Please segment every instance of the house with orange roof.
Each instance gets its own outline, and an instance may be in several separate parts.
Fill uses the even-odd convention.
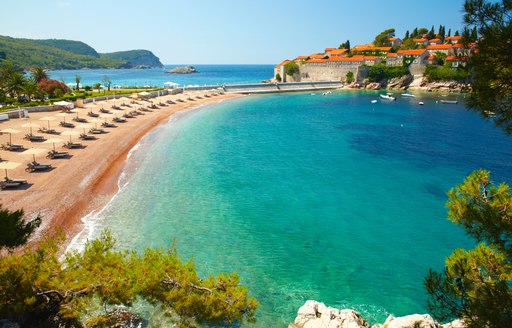
[[[338,48],[325,48],[325,52],[324,50],[325,55],[330,56],[332,56],[332,51],[336,50]]]
[[[316,54],[311,54],[309,57],[309,58],[314,59],[327,59],[329,56],[325,54],[315,53]]]
[[[377,47],[372,44],[369,44],[365,45],[358,45],[354,47],[351,49],[351,53],[356,54],[372,56],[384,56],[391,51],[391,47]]]
[[[413,42],[417,43],[416,44],[416,45],[421,46],[427,46],[429,42],[429,40],[428,39],[423,37],[424,38],[417,38],[413,39]]]
[[[448,65],[453,68],[465,67],[467,63],[467,57],[461,56],[447,56],[445,60]]]
[[[386,65],[389,66],[402,66],[402,62],[398,60],[398,54],[396,53],[388,53],[386,56]]]
[[[285,77],[284,71],[284,67],[288,62],[289,64],[290,60],[286,59],[274,67],[274,78],[279,75],[283,80]]]
[[[442,44],[442,40],[438,38],[433,38],[435,39],[431,39],[428,41],[429,45],[437,45]]]
[[[445,38],[445,41],[450,43],[452,44],[456,44],[460,42],[462,42],[462,36],[450,36]]]
[[[341,56],[345,55],[348,50],[349,49],[335,49],[330,52],[330,56]]]
[[[433,55],[437,52],[440,52],[445,54],[448,56],[453,55],[453,45],[451,44],[442,44],[438,45],[431,45],[426,47],[426,49],[429,53],[429,54]]]
[[[424,65],[424,64],[426,60],[429,55],[428,51],[425,49],[411,49],[409,50],[399,50],[397,53],[397,60],[406,65]]]
[[[400,47],[402,44],[402,40],[400,38],[394,37],[390,37],[389,40],[391,42],[391,46],[394,48],[396,47]]]

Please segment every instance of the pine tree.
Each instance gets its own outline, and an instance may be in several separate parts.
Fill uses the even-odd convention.
[[[5,248],[11,251],[15,248],[24,245],[35,230],[41,223],[41,219],[38,215],[34,220],[27,222],[23,219],[24,214],[23,210],[10,211],[2,208],[0,204],[0,249]]]
[[[408,39],[409,39],[409,30],[407,30],[405,34],[404,41]]]

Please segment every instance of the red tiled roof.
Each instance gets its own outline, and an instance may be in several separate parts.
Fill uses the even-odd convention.
[[[431,61],[435,59],[435,56],[431,55],[427,58],[430,62]]]
[[[445,40],[451,40],[456,41],[462,39],[462,36],[449,36],[451,37],[446,37]]]
[[[309,56],[311,57],[309,58],[314,59],[325,59],[328,57],[324,54],[313,54]]]
[[[429,41],[425,38],[417,38],[412,40],[415,42],[422,42]]]
[[[464,61],[468,58],[464,57],[459,57],[461,58],[454,56],[447,56],[446,59],[446,61]]]
[[[376,56],[364,56],[364,60],[368,60],[373,61],[371,60],[376,60],[380,57]]]
[[[324,63],[328,60],[324,59],[310,59],[305,62],[309,63]]]
[[[398,40],[398,38],[394,37],[390,37],[389,40],[392,41]]]
[[[396,53],[399,55],[420,55],[422,54],[427,50],[423,49],[413,49],[409,50],[400,50]]]
[[[397,57],[398,54],[396,53],[388,53],[387,56],[388,58],[393,57]]]
[[[462,44],[455,44],[451,46],[454,48],[464,48],[464,45]]]
[[[430,39],[429,42],[440,42],[441,40],[437,38],[433,38],[435,39]]]
[[[274,67],[277,68],[278,68],[285,65],[291,61],[289,60],[285,60],[283,61],[279,64]]]
[[[330,52],[337,49],[338,48],[327,48],[326,47],[325,52]]]
[[[428,50],[448,50],[452,48],[454,46],[450,44],[442,44],[440,45],[430,45],[425,48]]]
[[[337,55],[341,55],[345,53],[346,51],[347,53],[347,49],[338,49],[331,51],[331,55],[333,56]]]

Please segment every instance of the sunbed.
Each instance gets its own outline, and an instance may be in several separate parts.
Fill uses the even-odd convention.
[[[112,128],[116,127],[116,125],[111,123],[105,122],[104,122],[100,125],[107,128]]]
[[[64,158],[69,156],[68,152],[60,152],[53,150],[51,150],[47,153],[49,154],[45,157],[52,159],[60,158]]]
[[[12,144],[9,142],[5,143],[7,144],[2,144],[2,146],[1,146],[4,150],[13,151],[18,151],[26,149],[21,145],[17,144]]]
[[[80,134],[79,138],[83,140],[96,140],[97,138],[95,136],[86,134],[85,133],[81,133],[83,134]]]
[[[44,136],[35,135],[31,134],[26,134],[24,138],[25,139],[31,141],[42,141],[47,140],[44,137]]]
[[[94,134],[101,134],[105,133],[105,130],[98,128],[91,128],[89,131],[89,133]]]
[[[68,142],[64,144],[63,147],[70,149],[75,148],[80,148],[84,146],[80,143]]]
[[[87,114],[88,116],[93,117],[99,117],[99,114],[95,113],[91,111],[90,110]]]
[[[26,167],[25,171],[30,172],[45,170],[53,168],[51,164],[42,164],[35,161],[34,161],[27,164],[27,169]]]
[[[76,126],[72,123],[61,121],[60,124],[63,127],[73,128]]]
[[[74,117],[73,120],[77,122],[84,123],[85,123],[88,121],[84,118],[78,117]]]
[[[58,134],[58,132],[56,130],[52,129],[48,129],[44,127],[42,127],[38,129],[39,132],[49,134]]]

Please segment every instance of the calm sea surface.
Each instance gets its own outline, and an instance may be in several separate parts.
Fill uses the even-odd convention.
[[[472,243],[457,226],[446,220],[446,192],[474,170],[481,168],[490,169],[494,181],[512,183],[512,139],[472,112],[465,110],[463,96],[458,96],[459,105],[443,105],[437,102],[441,95],[419,95],[416,99],[400,98],[395,102],[370,102],[379,96],[372,92],[334,92],[328,95],[306,93],[251,96],[177,115],[147,136],[131,154],[126,172],[120,182],[121,190],[104,210],[87,218],[93,236],[105,228],[112,230],[120,248],[142,250],[146,247],[168,247],[174,240],[183,259],[193,257],[200,275],[236,271],[260,304],[255,327],[286,327],[294,318],[299,307],[308,299],[314,299],[336,307],[357,309],[372,323],[383,322],[390,313],[396,316],[427,312],[423,280],[429,268],[441,269],[445,257],[458,247],[473,247]],[[418,106],[417,101],[424,101],[426,106]]]
[[[194,65],[199,73],[187,74],[169,74],[164,72],[165,70],[182,65],[165,65],[165,69],[156,68],[150,69],[113,69],[91,70],[74,70],[52,71],[48,72],[50,78],[65,82],[66,84],[75,85],[77,74],[81,79],[81,85],[87,85],[92,86],[97,83],[101,83],[106,75],[112,82],[112,86],[140,86],[163,87],[165,82],[172,82],[177,83],[183,86],[190,85],[208,85],[229,84],[252,83],[258,83],[263,80],[267,80],[273,77],[273,65]]]

